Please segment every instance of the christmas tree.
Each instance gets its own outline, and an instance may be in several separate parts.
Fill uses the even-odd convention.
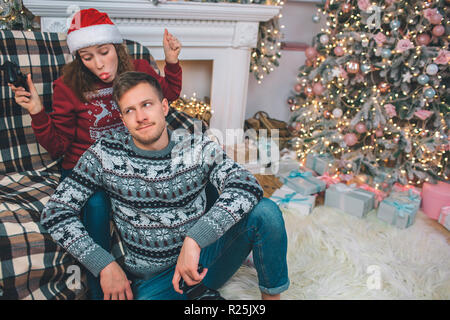
[[[450,144],[449,69],[450,54],[449,49],[449,0],[409,1],[384,0],[378,1],[360,0],[356,1],[328,0],[318,6],[318,14],[313,15],[313,21],[317,22],[326,16],[326,27],[313,37],[312,45],[306,49],[306,63],[299,68],[298,81],[288,102],[291,109],[290,128],[296,135],[291,145],[301,160],[310,153],[327,154],[333,157],[329,173],[340,174],[350,174],[373,186],[384,189],[396,182],[419,185],[425,181],[448,180],[450,174],[449,159]]]
[[[0,29],[7,30],[24,30],[31,31],[39,28],[39,24],[33,21],[34,15],[28,10],[24,7],[21,0],[0,0]]]

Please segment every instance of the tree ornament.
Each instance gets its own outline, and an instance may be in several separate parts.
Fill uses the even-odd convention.
[[[289,105],[293,105],[295,102],[295,100],[291,97],[289,98],[288,98],[287,102]]]
[[[336,56],[340,56],[344,55],[345,51],[343,47],[341,46],[337,46],[334,48],[334,52]]]
[[[321,35],[319,39],[320,43],[326,45],[324,44],[328,44],[329,40],[329,39],[328,35],[324,34],[322,35]]]
[[[315,13],[312,17],[312,21],[315,23],[319,23],[320,21],[320,16],[316,14]]]
[[[391,30],[396,30],[401,26],[401,22],[398,20],[394,20],[390,22],[390,26]]]
[[[424,91],[424,96],[429,99],[434,98],[434,97],[436,93],[436,92],[433,88],[429,87]]]
[[[438,70],[438,66],[435,64],[429,64],[426,68],[426,73],[429,75],[433,75],[437,74]]]
[[[360,68],[363,73],[367,73],[371,71],[372,68],[370,64],[365,63],[363,64],[362,64]]]
[[[336,118],[341,118],[343,114],[343,113],[342,109],[338,108],[335,108],[332,112],[333,116]]]
[[[432,34],[437,37],[439,37],[445,34],[445,30],[444,25],[443,27],[440,23],[439,25],[436,25],[432,30]]]
[[[318,82],[313,85],[313,93],[316,95],[322,95],[325,89],[321,82]]]
[[[302,90],[302,85],[300,84],[296,84],[294,87],[295,92],[300,93]]]
[[[346,69],[348,73],[356,74],[359,70],[359,63],[356,61],[348,61],[346,65]]]
[[[392,51],[388,48],[383,48],[381,52],[381,56],[384,58],[390,58],[392,54]]]
[[[315,59],[318,53],[315,47],[307,47],[305,51],[305,54],[306,58],[311,60]]]
[[[390,84],[386,82],[385,83],[384,81],[379,83],[378,88],[379,89],[381,93],[387,93],[390,88]]]
[[[352,133],[348,133],[344,135],[344,141],[346,144],[346,145],[350,147],[356,144],[358,140],[356,134]]]
[[[314,95],[312,86],[310,85],[306,85],[308,86],[305,86],[304,90],[304,94],[308,97],[312,97]]]
[[[357,132],[361,134],[366,132],[367,131],[367,127],[366,126],[363,122],[358,122],[360,123],[356,124],[355,129]]]
[[[342,6],[342,11],[345,13],[349,13],[352,9],[352,5],[349,3],[344,3]]]
[[[419,76],[418,79],[418,83],[422,85],[424,85],[428,83],[429,79],[428,75],[424,74],[423,74]]]
[[[328,110],[324,110],[323,115],[325,119],[330,119],[331,117],[331,112]]]
[[[377,128],[375,132],[376,137],[377,137],[379,138],[384,136],[384,132],[383,129],[379,128]]]
[[[422,45],[426,46],[430,43],[431,39],[430,35],[426,33],[421,33],[423,34],[419,34],[416,38],[416,42],[418,45]]]

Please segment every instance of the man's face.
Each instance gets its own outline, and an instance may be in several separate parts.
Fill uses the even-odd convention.
[[[163,134],[166,130],[166,125],[165,116],[167,115],[169,108],[167,99],[159,100],[156,90],[152,86],[147,83],[140,83],[127,91],[118,101],[121,112],[121,117],[124,124],[128,129],[137,147],[146,150],[159,150],[167,146],[164,142],[168,136]]]

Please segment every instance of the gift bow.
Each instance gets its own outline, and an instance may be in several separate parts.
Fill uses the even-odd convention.
[[[312,177],[312,172],[308,171],[304,172],[301,172],[293,170],[294,171],[291,171],[288,177],[291,178],[295,178],[299,177],[303,178]]]
[[[322,176],[316,177],[319,179],[325,182],[327,185],[328,186],[332,184],[336,184],[340,182],[340,179],[338,177],[334,177],[330,176],[328,172],[325,172]]]
[[[275,202],[278,204],[287,204],[290,202],[303,202],[309,200],[308,198],[292,198],[298,193],[294,192],[292,193],[287,194],[283,197],[276,196],[272,196],[272,199],[276,200]]]
[[[372,187],[366,184],[361,184],[363,185],[359,185],[359,189],[360,188],[373,193],[375,194],[375,199],[376,197],[377,202],[381,202],[385,197],[386,199],[387,194],[386,193],[382,191]]]
[[[284,179],[284,183],[288,183],[289,182],[289,178],[301,178],[315,185],[316,187],[316,192],[319,192],[320,190],[320,185],[317,185],[317,182],[309,178],[313,178],[313,176],[312,172],[309,171],[303,172],[292,170],[286,179],[285,177]]]
[[[414,205],[410,203],[406,203],[401,201],[391,200],[385,200],[387,204],[395,207],[397,212],[400,217],[405,217],[405,212],[409,213],[410,214],[414,213],[415,206]]]
[[[415,188],[414,186],[408,185],[405,186],[395,182],[394,187],[396,191],[404,192],[413,193],[417,195],[420,195],[420,191]]]

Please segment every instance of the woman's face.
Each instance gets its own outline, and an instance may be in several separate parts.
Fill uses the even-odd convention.
[[[96,76],[101,80],[106,83],[111,83],[115,78],[117,73],[118,67],[118,56],[115,48],[113,44],[104,44],[87,47],[77,51],[84,65]]]

